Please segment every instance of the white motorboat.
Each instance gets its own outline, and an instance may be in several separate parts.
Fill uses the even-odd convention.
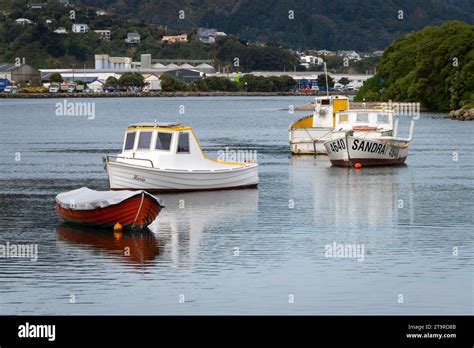
[[[157,192],[211,190],[243,188],[254,187],[258,186],[258,165],[254,161],[232,162],[215,159],[205,156],[191,127],[175,123],[139,123],[130,125],[126,130],[122,152],[117,156],[106,156],[105,165],[108,173],[110,189],[114,190],[127,189],[137,189]]]
[[[337,166],[393,165],[405,163],[408,153],[408,147],[413,135],[414,129],[414,120],[411,121],[409,138],[398,138],[398,131],[399,119],[395,118],[393,110],[382,108],[384,109],[366,109],[341,111],[336,113],[336,126],[331,135],[332,139],[324,143],[327,152],[332,165]]]
[[[292,154],[302,155],[309,154],[327,154],[324,144],[326,141],[331,140],[332,132],[335,126],[335,116],[336,112],[349,109],[349,101],[346,96],[338,95],[332,96],[320,96],[315,98],[315,106],[313,114],[308,116],[303,117],[292,123],[289,128],[289,140]]]

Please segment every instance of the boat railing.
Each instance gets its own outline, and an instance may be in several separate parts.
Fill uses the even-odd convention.
[[[130,157],[116,156],[109,155],[105,158],[107,158],[107,162],[111,161],[110,160],[110,158],[115,158],[115,162],[117,162],[116,159],[121,158],[119,159],[136,160],[146,161],[149,162],[151,164],[151,168],[154,168],[153,161],[149,159],[137,158]]]

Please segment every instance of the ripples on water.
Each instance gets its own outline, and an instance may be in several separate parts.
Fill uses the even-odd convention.
[[[280,110],[288,105],[306,102],[307,98],[222,98],[96,99],[96,119],[55,116],[55,100],[2,100],[0,218],[2,228],[1,243],[39,243],[39,258],[36,263],[25,259],[0,259],[0,314],[261,314],[472,313],[473,227],[472,201],[473,193],[473,123],[452,121],[439,114],[424,114],[418,122],[406,166],[362,169],[332,168],[324,157],[290,157],[287,127],[298,116]],[[179,121],[193,126],[203,148],[211,155],[226,148],[258,151],[260,189],[160,195],[166,207],[145,234],[116,234],[92,231],[62,224],[53,209],[54,196],[59,192],[85,186],[101,190],[108,189],[101,156],[119,152],[126,124],[154,120]],[[334,242],[364,244],[364,260],[325,258],[325,246]],[[179,116],[178,105],[185,105],[186,114]],[[404,304],[397,304],[397,294],[404,294]],[[288,294],[294,294],[295,303],[288,304]],[[184,305],[178,302],[180,294],[186,296]],[[453,247],[459,247],[459,256],[453,256]],[[126,247],[130,248],[130,256],[123,255]],[[15,162],[16,153],[21,154],[21,161]],[[457,153],[459,161],[453,161],[453,153]],[[76,303],[69,303],[73,294]]]

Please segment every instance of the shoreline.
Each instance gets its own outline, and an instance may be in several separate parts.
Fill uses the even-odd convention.
[[[137,93],[123,92],[101,93],[48,93],[16,93],[12,94],[0,93],[0,98],[33,99],[62,98],[107,98],[130,97],[196,97],[219,96],[289,96],[321,96],[327,94],[324,92],[255,92],[208,92],[179,91],[175,92],[145,92]],[[330,92],[329,95],[336,95],[342,93]]]

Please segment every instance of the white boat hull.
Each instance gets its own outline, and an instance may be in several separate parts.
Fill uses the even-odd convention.
[[[300,155],[317,154],[322,154],[327,155],[327,151],[324,145],[325,142],[331,140],[331,134],[334,128],[330,127],[314,127],[310,128],[300,128],[290,129],[289,140],[292,154]]]
[[[139,166],[121,162],[107,161],[107,167],[110,189],[114,190],[131,189],[137,189],[157,192],[176,191],[185,191],[214,190],[240,188],[256,187],[258,184],[258,164],[252,164],[239,168],[215,170],[167,170],[155,168]]]
[[[337,166],[352,166],[359,162],[362,166],[383,165],[397,165],[404,164],[408,153],[408,142],[379,140],[367,138],[361,138],[349,135],[326,142],[324,145],[327,151],[332,165]]]

